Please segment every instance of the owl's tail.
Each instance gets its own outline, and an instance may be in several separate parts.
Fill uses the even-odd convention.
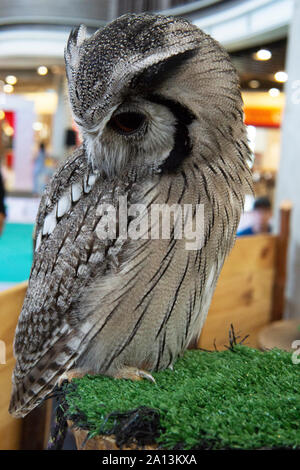
[[[15,376],[13,379],[13,388],[8,412],[17,418],[24,418],[28,413],[41,404],[54,389],[63,373],[71,368],[75,360],[69,360],[64,364],[58,364],[55,360],[51,363],[49,360],[51,359],[50,354],[46,354],[38,364],[31,370],[29,374],[22,378],[22,380],[17,382]],[[54,369],[55,365],[58,368]]]
[[[51,380],[47,383],[46,387],[41,389],[35,393],[31,389],[27,389],[23,382],[17,384],[13,386],[13,388],[9,408],[9,413],[16,418],[22,418],[24,417],[35,408],[41,404],[47,397],[55,387],[59,379],[55,380]],[[38,381],[32,385],[38,384]],[[26,383],[25,379],[24,383]]]
[[[88,330],[73,331],[61,337],[41,358],[29,372],[28,374],[21,377],[18,368],[18,360],[17,362],[13,377],[13,388],[8,412],[18,419],[24,417],[31,411],[43,402],[53,390],[58,383],[62,375],[71,369],[74,364],[86,348],[86,346],[97,333],[95,327]]]

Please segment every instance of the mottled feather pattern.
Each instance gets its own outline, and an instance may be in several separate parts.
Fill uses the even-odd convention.
[[[242,104],[236,73],[225,50],[213,39],[185,20],[147,15],[125,15],[88,38],[84,26],[71,33],[65,55],[70,95],[74,118],[82,130],[83,145],[58,169],[41,200],[36,227],[36,248],[27,292],[16,332],[15,351],[17,361],[13,379],[13,391],[10,410],[15,416],[24,416],[48,395],[66,371],[76,368],[82,371],[118,376],[125,366],[151,371],[171,367],[178,355],[199,337],[222,265],[234,242],[245,195],[252,187],[249,165],[250,153],[243,121]],[[186,250],[186,239],[176,240],[172,224],[170,239],[122,239],[102,240],[97,235],[97,227],[102,218],[98,211],[99,204],[108,203],[118,210],[119,196],[127,197],[128,209],[134,204],[143,204],[150,209],[152,204],[192,204],[195,225],[196,204],[204,204],[205,221],[203,245],[197,250]],[[127,112],[143,113],[146,123],[128,135],[116,132],[110,123],[114,116]]]

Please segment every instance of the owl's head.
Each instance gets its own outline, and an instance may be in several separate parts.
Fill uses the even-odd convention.
[[[214,129],[222,129],[226,134],[228,125],[233,128],[236,123],[242,123],[241,100],[236,73],[227,53],[217,42],[186,20],[148,14],[136,15],[124,15],[89,37],[83,25],[71,32],[65,52],[65,58],[70,97],[74,118],[82,133],[86,150],[92,164],[106,175],[113,178],[131,170],[143,173],[147,172],[174,171],[196,146],[199,133],[212,136]]]

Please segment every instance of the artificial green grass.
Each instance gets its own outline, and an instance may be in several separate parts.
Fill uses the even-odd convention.
[[[170,449],[178,447],[186,449],[205,448],[221,449],[232,448],[248,449],[263,448],[300,447],[300,404],[299,381],[300,366],[292,363],[291,353],[277,350],[262,352],[239,344],[230,350],[209,352],[196,350],[188,351],[175,364],[174,371],[168,370],[153,373],[156,385],[146,380],[135,382],[99,376],[86,376],[80,379],[75,379],[65,387],[65,399],[68,407],[67,416],[72,418],[78,426],[89,430],[90,437],[100,434],[108,434],[113,433],[117,417],[109,414],[115,412],[125,412],[144,406],[158,411],[160,424],[155,441],[163,448]]]

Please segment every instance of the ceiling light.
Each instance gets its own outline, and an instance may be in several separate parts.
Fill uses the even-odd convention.
[[[6,123],[6,124],[3,125],[3,130],[6,136],[7,135],[8,137],[12,137],[14,134],[14,130],[11,126]]]
[[[5,79],[5,81],[8,83],[6,84],[15,85],[17,82],[17,77],[13,75],[8,75]]]
[[[260,86],[260,82],[257,80],[250,80],[248,84],[249,84],[249,87],[255,89],[255,88],[259,88]]]
[[[14,87],[10,84],[5,84],[3,87],[3,91],[6,93],[12,93],[14,91]]]
[[[43,127],[43,124],[40,122],[34,122],[32,127],[34,127],[32,128],[36,131],[41,131]]]
[[[280,90],[277,88],[270,88],[268,92],[271,97],[276,97],[280,95]]]
[[[48,71],[48,68],[45,66],[39,66],[37,70],[37,73],[42,76],[47,75]]]
[[[260,49],[254,54],[254,58],[257,60],[264,61],[269,60],[272,56],[272,52],[266,49]]]
[[[287,81],[288,77],[287,73],[283,71],[277,71],[279,72],[275,73],[274,77],[277,82],[283,83]]]

